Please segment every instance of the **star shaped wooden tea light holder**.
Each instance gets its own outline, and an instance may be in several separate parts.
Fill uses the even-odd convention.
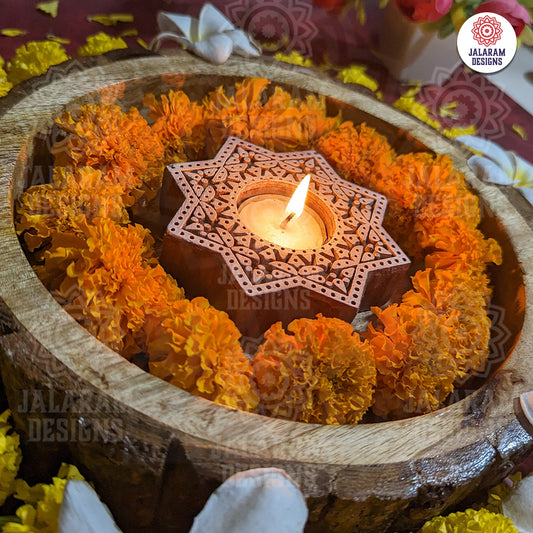
[[[230,136],[213,159],[169,165],[165,170],[161,198],[161,212],[172,217],[163,240],[161,263],[185,290],[187,297],[204,296],[217,308],[225,310],[235,322],[245,337],[258,338],[275,322],[281,320],[285,326],[293,319],[303,317],[313,318],[319,313],[351,322],[359,310],[386,303],[396,296],[404,283],[410,260],[382,227],[387,201],[384,196],[341,179],[317,151],[276,153]],[[302,199],[299,206],[293,206],[301,192]],[[301,191],[308,183],[308,192]]]

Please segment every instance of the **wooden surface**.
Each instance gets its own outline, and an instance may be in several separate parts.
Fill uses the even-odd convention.
[[[172,57],[139,58],[77,71],[60,66],[48,84],[40,86],[6,110],[0,118],[0,352],[2,376],[18,430],[22,432],[28,449],[42,455],[42,471],[54,472],[59,456],[70,455],[107,503],[125,533],[186,531],[211,491],[228,475],[257,466],[283,467],[300,485],[310,505],[309,532],[380,532],[413,528],[429,517],[450,508],[475,489],[495,484],[533,448],[533,440],[515,416],[515,403],[520,394],[533,389],[533,319],[525,303],[533,300],[533,230],[499,189],[481,183],[469,172],[462,152],[450,142],[415,120],[377,101],[331,81],[306,74],[300,69],[233,58],[218,68],[182,53]],[[13,229],[13,202],[26,185],[47,172],[50,162],[38,159],[36,146],[44,144],[55,116],[84,102],[120,99],[124,105],[139,103],[143,93],[181,86],[195,98],[222,83],[248,75],[265,77],[301,92],[315,91],[328,96],[331,109],[342,109],[345,117],[377,127],[399,152],[425,148],[449,155],[484,201],[484,230],[499,239],[504,249],[505,264],[495,269],[495,299],[508,332],[502,348],[510,354],[500,370],[493,364],[491,378],[473,393],[440,411],[408,420],[353,426],[320,426],[273,419],[228,409],[194,397],[144,372],[98,342],[59,307],[34,274],[23,253]],[[56,430],[64,425],[69,429],[66,435]]]

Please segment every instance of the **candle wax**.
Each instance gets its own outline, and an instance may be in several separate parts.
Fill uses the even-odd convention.
[[[325,225],[316,212],[306,205],[303,212],[299,217],[290,220],[284,229],[279,226],[286,217],[286,209],[289,197],[275,194],[263,194],[246,199],[239,207],[239,217],[242,223],[253,233],[274,244],[293,249],[310,249],[317,248],[323,245],[326,239]]]

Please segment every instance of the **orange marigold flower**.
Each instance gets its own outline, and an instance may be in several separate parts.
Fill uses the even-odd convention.
[[[316,319],[296,319],[287,328],[293,335],[285,333],[280,323],[275,324],[265,333],[266,341],[259,349],[252,363],[260,396],[259,411],[265,414],[313,423],[342,424],[354,424],[358,422],[371,404],[376,375],[372,352],[368,343],[361,340],[348,323],[335,318],[328,318],[318,315]]]
[[[67,168],[55,167],[52,183],[34,186],[25,191],[19,199],[17,206],[17,218],[16,223],[17,233],[24,235],[24,239],[29,250],[33,251],[48,243],[53,232],[68,233],[73,231],[73,220],[81,215],[88,220],[98,217],[108,218],[119,223],[128,223],[128,215],[124,205],[123,198],[124,191],[120,185],[109,181],[106,176],[99,170],[88,167]]]
[[[318,151],[324,155],[343,177],[358,184],[372,188],[378,174],[383,173],[383,168],[391,163],[394,153],[386,138],[364,123],[357,126],[350,122],[343,122],[338,130],[329,132],[319,139],[317,146]]]
[[[380,321],[377,327],[370,325],[366,335],[374,353],[377,371],[377,385],[372,408],[375,414],[383,418],[400,418],[429,412],[437,409],[452,391],[454,382],[458,374],[457,365],[454,358],[450,356],[448,349],[451,339],[449,330],[440,316],[432,311],[421,307],[393,304],[382,310],[376,307],[372,309]]]
[[[154,121],[152,128],[162,141],[166,149],[166,161],[181,162],[191,160],[200,159],[204,148],[205,138],[204,109],[200,104],[190,101],[189,97],[182,91],[171,91],[167,95],[161,95],[159,100],[152,94],[144,95],[143,104],[150,109],[149,117]]]
[[[486,308],[490,295],[486,276],[472,278],[468,272],[427,269],[417,272],[413,279],[413,290],[404,294],[401,304],[395,304],[383,310],[373,309],[380,322],[377,326],[370,326],[366,335],[374,350],[378,375],[378,382],[373,409],[375,413],[384,418],[398,418],[432,411],[441,405],[453,389],[455,382],[471,373],[484,371],[488,360],[491,322],[487,315]]]
[[[196,298],[191,301],[183,300],[170,307],[163,316],[155,314],[148,318],[146,327],[147,335],[147,347],[150,358],[150,369],[151,373],[187,391],[226,406],[247,411],[255,410],[258,400],[253,385],[251,366],[249,361],[242,351],[239,343],[240,333],[227,314],[212,307],[205,298]]]
[[[313,391],[318,381],[313,368],[313,357],[298,344],[295,337],[286,333],[280,321],[272,325],[265,334],[265,341],[258,350],[252,362],[253,369],[260,396],[259,412],[270,416],[292,420],[308,420],[312,414],[314,406]]]
[[[484,271],[487,263],[502,264],[502,251],[498,243],[492,238],[486,239],[480,231],[467,225],[462,219],[445,219],[437,221],[439,223],[425,221],[416,224],[415,228],[420,244],[428,254],[425,258],[425,266],[443,269],[460,270],[466,269],[472,273],[480,273]]]
[[[491,321],[487,315],[487,308],[491,295],[491,291],[488,285],[488,277],[484,274],[472,274],[467,271],[461,271],[453,272],[449,270],[427,269],[417,273],[413,278],[413,284],[414,290],[405,294],[402,303],[412,305],[419,305],[427,309],[431,309],[445,319],[444,323],[450,331],[450,342],[448,348],[449,355],[455,358],[458,369],[458,378],[464,374],[484,371],[488,360]]]
[[[44,255],[45,268],[50,271],[59,270],[57,263],[61,264],[66,275],[54,295],[79,322],[104,343],[127,358],[144,349],[144,324],[148,315],[166,303],[183,298],[183,292],[172,278],[157,264],[153,254],[153,241],[148,230],[138,225],[119,226],[109,219],[98,218],[89,224],[83,221],[79,223],[78,230],[79,240],[74,243],[64,241],[61,233],[53,235],[50,249]]]
[[[164,163],[163,158],[164,149],[161,141],[134,106],[125,114],[118,105],[96,104],[86,104],[76,111],[68,112],[56,120],[57,124],[69,134],[64,140],[57,143],[52,149],[57,166],[90,166],[98,169],[107,174],[109,179],[123,188],[125,205],[129,207],[142,195],[149,201],[160,187]]]
[[[270,82],[262,78],[248,78],[241,83],[237,83],[233,95],[221,87],[209,94],[205,100],[207,135],[206,146],[209,157],[217,152],[223,142],[230,134],[275,151],[287,151],[313,147],[321,135],[339,126],[340,118],[327,117],[324,97],[307,96],[304,100],[293,99],[288,92],[278,87],[269,98],[266,94],[266,89]]]

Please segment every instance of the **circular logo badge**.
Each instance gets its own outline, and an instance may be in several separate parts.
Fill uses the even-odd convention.
[[[457,49],[462,60],[468,67],[477,72],[484,73],[492,73],[500,71],[511,62],[515,54],[517,46],[517,38],[513,27],[505,18],[495,13],[484,12],[476,14],[465,21],[459,31],[457,39]]]

